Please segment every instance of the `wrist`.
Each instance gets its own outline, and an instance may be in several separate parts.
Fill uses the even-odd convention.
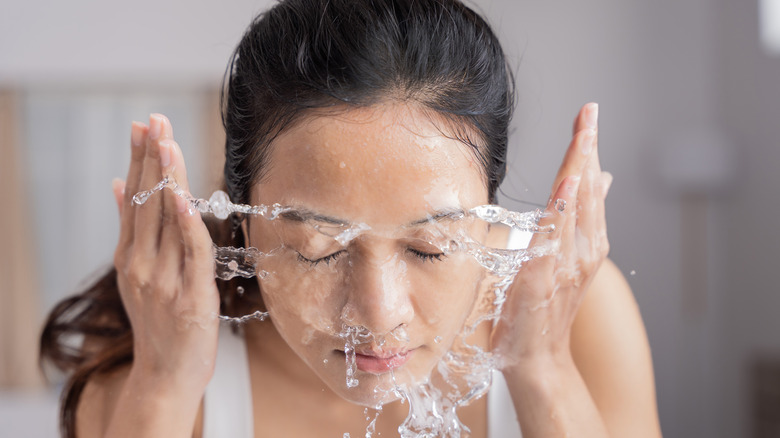
[[[209,361],[194,359],[185,360],[169,359],[143,360],[147,358],[136,352],[131,369],[131,376],[140,384],[148,389],[159,388],[161,392],[171,391],[178,392],[202,393],[213,375],[215,363],[213,359]]]
[[[530,359],[506,367],[502,370],[508,384],[519,423],[523,426],[523,436],[568,436],[579,432],[582,436],[595,437],[606,437],[607,433],[600,414],[576,366],[570,353],[557,355],[537,355]]]
[[[505,364],[502,370],[503,374],[509,379],[519,382],[528,382],[530,383],[553,379],[556,380],[563,379],[569,376],[575,376],[579,377],[579,373],[571,355],[568,351],[567,352],[553,353],[538,354]]]
[[[105,436],[170,437],[191,437],[204,391],[194,386],[189,387],[183,386],[174,379],[167,379],[145,372],[134,364],[128,375],[106,430]]]
[[[185,409],[190,405],[197,405],[203,396],[208,380],[187,378],[183,373],[159,373],[134,365],[131,369],[125,386],[126,390],[148,399],[153,399],[163,405],[167,404],[180,406]]]

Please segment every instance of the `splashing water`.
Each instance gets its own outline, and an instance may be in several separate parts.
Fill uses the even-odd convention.
[[[355,376],[356,368],[356,353],[355,346],[368,342],[374,337],[368,330],[360,326],[352,326],[344,325],[342,331],[337,335],[344,340],[345,344],[344,349],[346,365],[346,387],[351,388],[358,386],[359,382]]]
[[[374,408],[375,412],[373,419],[367,416],[365,420],[370,421],[366,428],[365,438],[372,438],[375,432],[376,428],[376,423],[378,418],[382,411],[382,407],[383,406],[379,405]],[[364,411],[364,415],[368,415],[368,407]]]
[[[239,324],[247,322],[251,320],[255,320],[264,321],[269,317],[269,312],[256,311],[252,313],[238,317],[234,317],[223,315],[218,316],[219,319],[225,321]]]
[[[229,196],[223,191],[219,190],[214,192],[209,200],[195,198],[178,185],[174,179],[168,176],[166,176],[150,190],[138,192],[133,198],[133,202],[138,205],[144,204],[149,198],[153,194],[167,188],[185,200],[195,209],[201,213],[209,213],[222,220],[227,219],[231,213],[240,213],[254,215],[259,215],[270,219],[274,219],[287,210],[279,204],[253,206],[241,204],[234,204],[229,200]]]
[[[495,205],[481,205],[468,210],[470,214],[491,224],[500,223],[519,230],[537,233],[542,233],[552,231],[555,227],[538,225],[539,220],[545,215],[540,209],[528,212],[517,212],[506,210],[505,208]],[[565,204],[565,201],[561,200]]]
[[[410,385],[398,383],[394,368],[389,370],[392,381],[392,388],[374,388],[375,393],[386,393],[409,404],[409,413],[397,430],[402,438],[423,437],[469,437],[470,429],[458,419],[457,409],[470,403],[486,394],[491,385],[493,372],[499,367],[498,359],[478,346],[469,344],[466,340],[482,322],[495,320],[500,316],[509,288],[522,265],[534,258],[555,253],[559,248],[559,242],[555,241],[521,250],[488,247],[465,234],[451,236],[441,233],[441,251],[447,255],[461,251],[471,256],[487,273],[490,293],[476,303],[464,326],[431,374],[424,382]],[[167,188],[187,201],[192,208],[224,220],[234,213],[257,215],[272,220],[295,209],[277,204],[255,206],[231,203],[226,192],[216,191],[208,200],[194,198],[168,176],[149,190],[137,193],[133,198],[135,204],[142,205],[155,193]],[[217,278],[225,281],[238,276],[246,278],[257,277],[262,279],[273,274],[258,268],[264,259],[274,255],[274,251],[264,253],[255,248],[213,247]],[[357,348],[362,344],[384,345],[387,335],[405,345],[411,342],[406,327],[402,326],[383,336],[375,335],[364,327],[344,323],[338,335],[344,342],[346,387],[354,388],[359,385],[356,363]],[[545,214],[540,210],[522,213],[510,211],[495,205],[483,205],[468,210],[455,219],[472,218],[526,232],[547,233],[555,229],[553,225],[540,226],[539,221]],[[323,225],[313,225],[318,233],[332,238],[343,247],[372,228],[365,224],[345,225],[332,224]],[[241,324],[253,319],[263,321],[270,317],[268,312],[256,311],[247,315],[236,317],[220,315],[219,319]],[[375,435],[376,422],[383,409],[379,404],[372,420],[364,410],[368,422],[365,438],[371,438]],[[565,200],[556,200],[553,207],[561,214],[566,208]],[[444,338],[436,336],[433,343],[440,344]],[[549,300],[539,304],[543,306],[549,304]]]

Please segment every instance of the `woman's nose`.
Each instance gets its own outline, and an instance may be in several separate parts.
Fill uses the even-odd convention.
[[[362,326],[377,335],[384,335],[389,333],[398,327],[410,323],[414,315],[414,310],[412,302],[410,283],[407,277],[406,264],[397,253],[382,259],[370,257],[362,257],[358,260],[353,260],[351,276],[348,282],[348,295],[343,314],[346,323],[353,326]]]

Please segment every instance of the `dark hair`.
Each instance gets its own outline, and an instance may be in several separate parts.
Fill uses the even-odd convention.
[[[277,135],[309,110],[342,106],[367,106],[389,99],[415,103],[450,120],[445,131],[472,147],[482,165],[490,201],[495,203],[495,193],[505,174],[508,126],[514,105],[513,79],[496,36],[481,17],[461,3],[453,0],[418,1],[414,0],[377,1],[367,0],[290,0],[278,4],[255,20],[244,35],[229,65],[223,97],[223,123],[227,134],[225,181],[233,202],[249,202],[249,187],[263,176],[270,151],[269,145]]]
[[[508,127],[514,104],[513,79],[498,41],[488,24],[476,13],[456,0],[285,0],[256,18],[243,36],[226,71],[221,99],[223,124],[226,132],[225,186],[233,202],[248,203],[250,187],[264,176],[274,138],[313,110],[337,111],[393,100],[414,103],[444,125],[440,131],[467,144],[481,163],[490,202],[495,202],[496,192],[505,175]],[[120,299],[113,268],[88,290],[59,304],[51,313],[41,338],[41,358],[72,374],[64,390],[61,416],[63,436],[75,436],[75,412],[80,394],[92,374],[106,372],[132,361],[132,331]],[[247,307],[262,306],[255,281],[235,280],[231,285],[220,284],[223,313],[235,314]],[[235,232],[236,217],[232,233],[218,222],[208,222],[216,243],[243,246],[243,235]],[[241,299],[233,292],[239,282],[247,291]],[[84,335],[84,342],[73,346],[72,335]]]

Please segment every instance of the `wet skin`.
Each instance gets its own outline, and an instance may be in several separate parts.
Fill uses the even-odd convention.
[[[274,221],[252,218],[244,224],[249,244],[265,252],[282,246],[263,268],[276,274],[259,281],[264,300],[275,328],[295,355],[288,358],[290,365],[303,360],[331,390],[348,400],[372,406],[393,397],[374,394],[374,387],[391,388],[390,368],[394,371],[397,383],[417,383],[427,376],[457,335],[476,298],[479,281],[483,273],[467,254],[442,255],[439,248],[425,243],[428,225],[405,227],[442,211],[465,209],[487,203],[487,190],[478,164],[468,146],[441,133],[438,124],[412,105],[388,103],[379,106],[309,116],[273,141],[268,174],[251,191],[252,204],[286,204],[353,224],[367,224],[372,229],[343,246],[312,231],[307,224],[283,219]],[[364,327],[385,341],[376,340],[357,346],[358,388],[347,388],[345,381],[344,340],[336,334],[344,324]],[[408,342],[391,334],[403,326],[410,337]]]

